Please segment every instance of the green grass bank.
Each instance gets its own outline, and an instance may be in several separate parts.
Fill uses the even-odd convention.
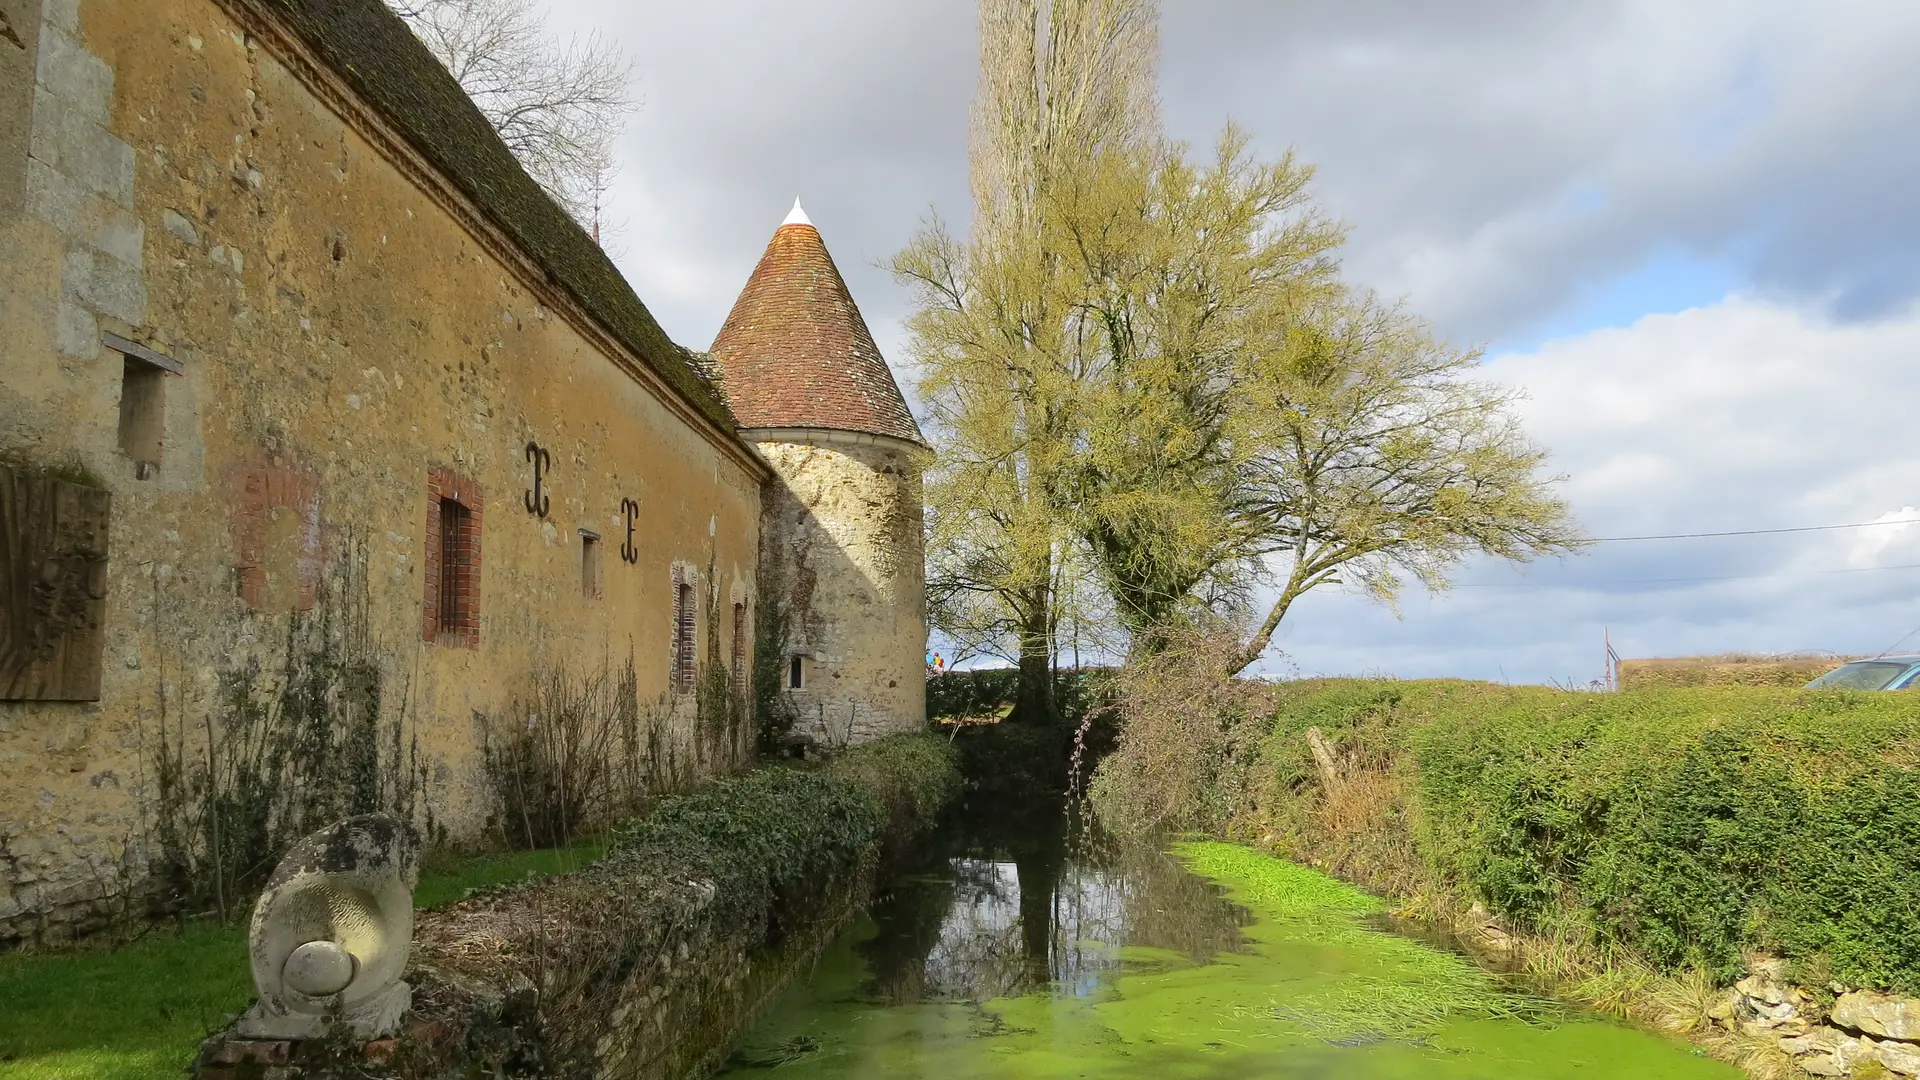
[[[0,955],[0,1080],[156,1080],[177,1078],[205,1035],[252,1000],[253,987],[247,967],[245,926],[203,922],[176,928],[158,928],[125,947],[72,953]],[[434,908],[462,898],[468,891],[539,875],[572,872],[599,856],[605,845],[593,842],[566,848],[432,860],[424,870],[414,898],[417,908]]]

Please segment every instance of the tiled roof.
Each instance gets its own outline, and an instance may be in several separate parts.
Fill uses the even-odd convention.
[[[732,431],[733,422],[719,393],[683,350],[670,340],[601,248],[525,171],[451,75],[382,0],[224,0],[266,11],[288,25],[311,49],[545,271],[552,283],[567,293],[686,400],[716,424]]]
[[[817,229],[801,217],[779,227],[710,350],[721,366],[723,387],[732,411],[743,428],[821,428],[887,435],[925,445],[923,437]]]

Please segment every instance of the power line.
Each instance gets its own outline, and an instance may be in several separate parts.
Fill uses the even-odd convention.
[[[1562,583],[1540,581],[1520,582],[1459,583],[1452,588],[1477,588],[1596,587],[1620,585],[1717,582],[1723,581],[1764,580],[1779,578],[1863,573],[1896,570],[1920,569],[1920,563],[1814,571],[1791,571],[1752,575],[1689,577],[1643,579],[1625,579],[1585,582],[1577,581]]]
[[[1920,524],[1920,518],[1804,527],[1742,530],[1598,538],[1588,541],[1592,543],[1606,543],[1661,540],[1803,533],[1842,530],[1889,525]]]
[[[1877,654],[1873,659],[1878,659],[1887,655],[1916,634],[1920,634],[1920,627],[1916,627]]]

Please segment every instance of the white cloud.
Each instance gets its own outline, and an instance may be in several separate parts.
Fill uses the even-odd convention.
[[[1165,6],[1164,101],[1176,133],[1205,143],[1232,116],[1273,152],[1292,144],[1321,169],[1318,192],[1354,229],[1347,262],[1357,279],[1409,299],[1458,340],[1507,340],[1589,288],[1664,253],[1729,265],[1753,292],[1855,313],[1892,311],[1920,292],[1920,139],[1920,81],[1908,76],[1920,43],[1920,5],[1898,0],[1617,0],[1545,5],[1532,0],[1297,0],[1186,0]],[[770,232],[797,193],[806,199],[871,320],[896,322],[906,297],[874,264],[898,250],[931,205],[955,220],[967,216],[965,133],[976,51],[972,3],[903,4],[887,0],[827,0],[801,5],[732,0],[698,4],[574,0],[549,4],[557,33],[604,32],[635,58],[644,104],[622,149],[626,168],[611,213],[627,222],[621,263],[672,334],[691,346],[707,345]]]
[[[1169,111],[1185,136],[1203,139],[1230,113],[1272,146],[1295,145],[1321,168],[1319,188],[1330,205],[1356,227],[1348,266],[1363,280],[1411,300],[1459,338],[1503,338],[1572,299],[1584,285],[1632,270],[1664,251],[1735,263],[1757,291],[1815,300],[1856,315],[1896,310],[1920,290],[1920,206],[1897,193],[1920,186],[1920,144],[1904,134],[1920,126],[1920,82],[1909,75],[1920,40],[1920,5],[1884,0],[1692,0],[1600,0],[1575,5],[1496,0],[1438,5],[1400,0],[1310,0],[1278,6],[1234,0],[1193,0],[1167,7]]]
[[[1912,440],[1913,412],[1904,392],[1920,353],[1920,318],[1842,324],[1813,311],[1734,297],[1713,307],[1647,317],[1627,328],[1599,330],[1522,355],[1495,356],[1483,368],[1488,378],[1524,389],[1530,398],[1522,407],[1531,431],[1555,453],[1555,469],[1571,475],[1566,491],[1601,536],[1740,528],[1761,521],[1792,525],[1868,520],[1903,504],[1920,484],[1920,445]]]
[[[1551,469],[1569,476],[1563,491],[1593,536],[1612,537],[1794,527],[1920,518],[1911,505],[1920,486],[1920,439],[1914,439],[1913,371],[1920,360],[1920,313],[1871,323],[1843,323],[1819,312],[1733,297],[1719,305],[1659,316],[1488,361],[1485,376],[1531,394],[1522,409],[1531,433],[1554,453]],[[1281,645],[1306,672],[1390,671],[1406,675],[1457,674],[1528,681],[1592,679],[1604,626],[1627,655],[1679,655],[1737,650],[1876,652],[1920,622],[1920,570],[1900,569],[1920,562],[1920,525],[1825,532],[1602,544],[1587,555],[1515,571],[1479,565],[1460,576],[1464,586],[1440,598],[1411,597],[1399,623],[1350,596],[1316,597]]]
[[[1873,521],[1882,527],[1857,530],[1847,557],[1848,566],[1856,568],[1890,567],[1920,560],[1920,523],[1920,510],[1909,505],[1877,516]]]

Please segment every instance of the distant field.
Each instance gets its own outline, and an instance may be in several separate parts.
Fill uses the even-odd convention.
[[[1777,687],[1798,687],[1845,662],[1847,658],[1823,653],[1779,654],[1774,655],[1731,653],[1711,656],[1622,660],[1617,668],[1621,690],[1645,690],[1667,688],[1732,686]]]

